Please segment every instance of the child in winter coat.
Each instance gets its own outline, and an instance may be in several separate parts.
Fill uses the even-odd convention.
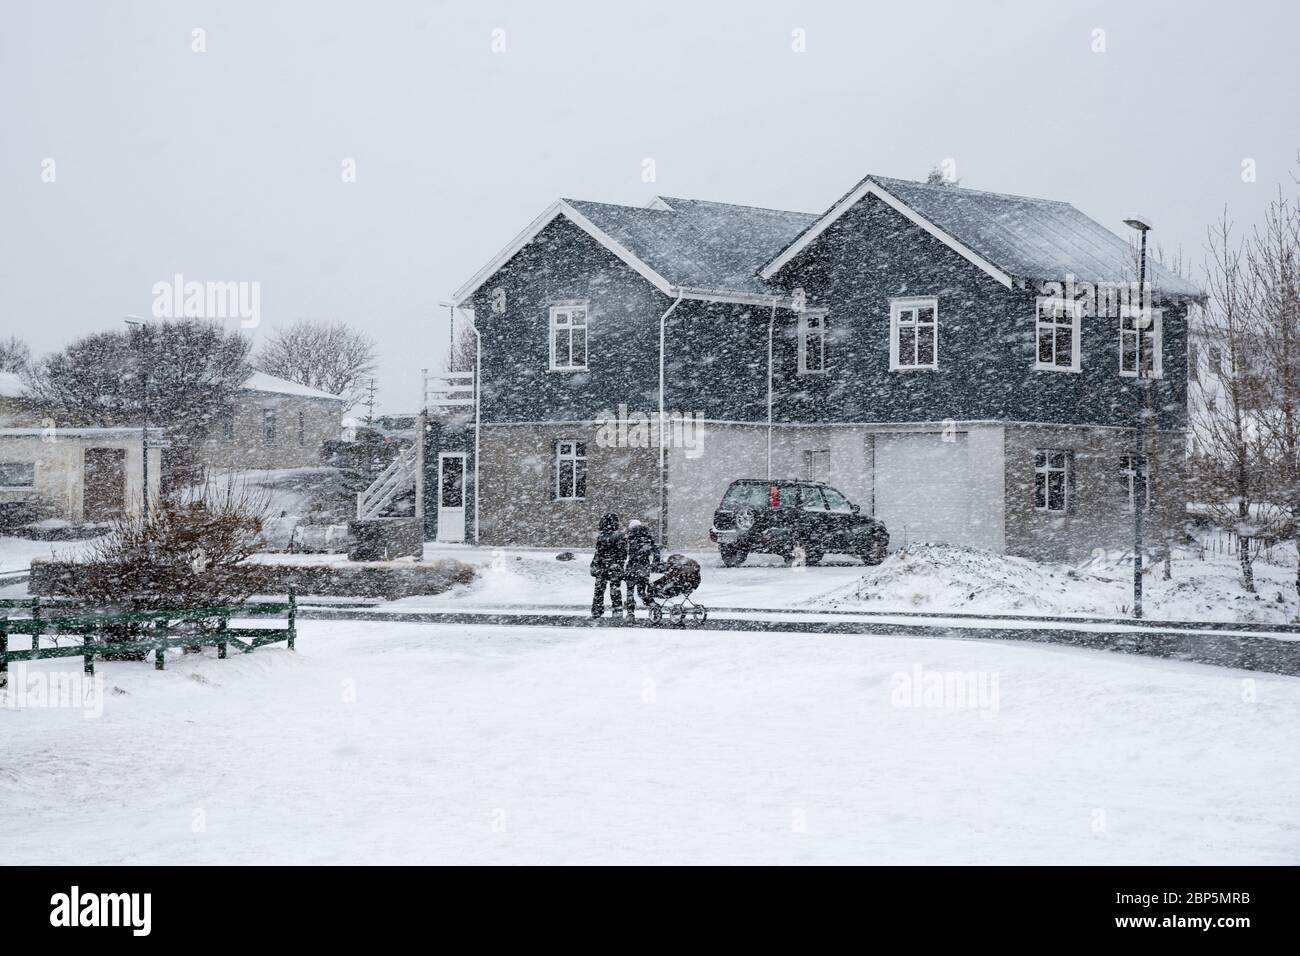
[[[611,513],[604,516],[600,522],[595,551],[591,565],[591,573],[595,580],[595,589],[592,607],[592,618],[600,618],[604,613],[604,592],[608,585],[613,614],[620,614],[622,607],[620,588],[627,552],[627,546],[624,534],[621,530],[619,516]]]
[[[627,558],[625,572],[626,582],[626,616],[630,618],[634,617],[636,594],[640,594],[643,604],[649,604],[648,579],[651,572],[657,570],[661,562],[660,551],[649,529],[636,519],[632,519],[628,524],[627,539]]]

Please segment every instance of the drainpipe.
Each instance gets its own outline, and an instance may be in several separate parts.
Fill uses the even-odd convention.
[[[659,324],[659,386],[658,391],[659,417],[658,440],[659,530],[659,543],[661,547],[667,547],[666,534],[666,513],[667,507],[665,473],[665,427],[666,423],[665,400],[665,359],[666,321],[680,304],[683,298],[683,292],[679,287],[675,301],[661,316]]]
[[[769,319],[767,349],[767,417],[766,440],[766,477],[770,481],[772,477],[772,448],[773,426],[773,336],[775,316],[777,307],[777,299],[773,296]]]

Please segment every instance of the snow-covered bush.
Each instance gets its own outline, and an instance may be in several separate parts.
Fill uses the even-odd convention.
[[[261,579],[258,567],[245,561],[259,550],[266,503],[262,496],[241,489],[232,483],[219,490],[210,484],[184,494],[169,494],[156,501],[147,515],[131,515],[118,520],[104,537],[95,543],[60,587],[63,592],[87,607],[132,611],[220,607],[240,603],[258,590]],[[105,636],[110,643],[138,639],[146,626],[134,624],[109,627]],[[216,619],[204,619],[185,623],[199,634],[215,627]]]

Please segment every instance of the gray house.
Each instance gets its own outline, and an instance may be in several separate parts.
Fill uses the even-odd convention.
[[[1128,543],[1135,497],[1171,518],[1181,510],[1180,476],[1187,418],[1187,309],[1201,291],[1157,265],[1149,264],[1150,308],[1141,310],[1131,245],[1066,203],[867,176],[822,215],[662,197],[642,208],[563,199],[552,205],[456,293],[454,302],[471,317],[480,339],[476,449],[425,453],[447,466],[450,507],[437,536],[503,545],[585,545],[604,511],[646,520],[675,548],[708,548],[712,511],[735,478],[802,477],[825,480],[887,524],[895,545],[913,541],[947,542],[1042,558],[1073,559]],[[1156,439],[1150,483],[1131,455],[1143,383],[1149,386]]]

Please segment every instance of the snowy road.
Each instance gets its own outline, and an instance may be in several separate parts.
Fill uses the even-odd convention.
[[[10,816],[0,860],[11,863],[457,862],[462,863],[1300,863],[1300,751],[1293,744],[1300,713],[1300,680],[1087,651],[938,640],[618,629],[595,630],[304,621],[296,654],[275,647],[228,659],[175,657],[163,673],[133,662],[98,664],[110,690],[102,718],[87,719],[73,709],[0,710],[0,805],[31,810]],[[970,697],[942,696],[943,678],[969,680]]]

